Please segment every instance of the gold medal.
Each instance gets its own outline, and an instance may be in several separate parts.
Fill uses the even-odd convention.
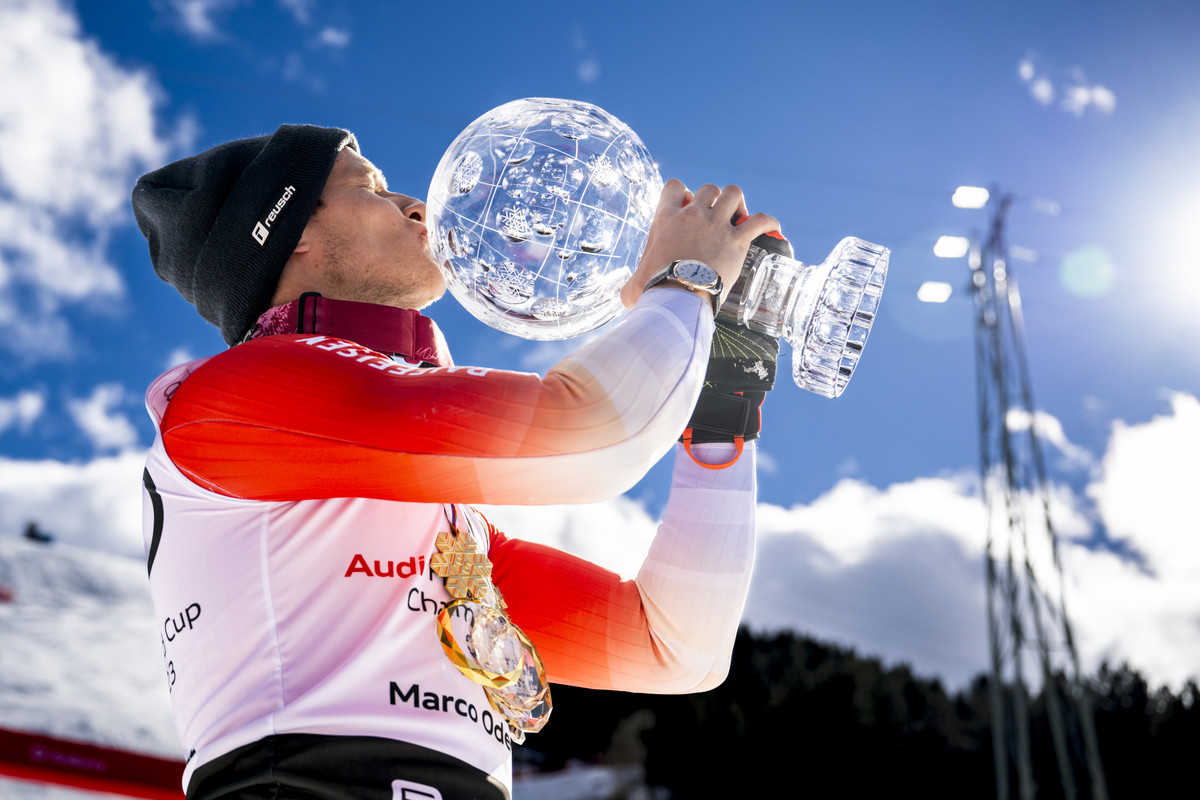
[[[430,564],[435,573],[445,579],[447,589],[455,599],[482,599],[491,589],[491,563],[485,554],[477,552],[477,544],[471,536],[461,536],[456,529],[438,534],[435,545],[438,551],[431,559]]]
[[[439,641],[447,657],[462,674],[483,687],[492,706],[507,719],[515,740],[520,744],[526,732],[536,732],[544,726],[552,709],[549,687],[543,663],[532,641],[504,612],[505,602],[491,580],[492,565],[486,554],[479,552],[478,544],[470,534],[464,535],[455,526],[456,512],[448,531],[439,533],[435,542],[438,552],[431,557],[430,564],[434,572],[445,580],[447,589],[454,599],[437,615]]]

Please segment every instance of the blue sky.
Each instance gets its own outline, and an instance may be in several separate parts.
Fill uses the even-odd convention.
[[[1193,2],[745,2],[534,4],[335,2],[328,0],[0,0],[0,336],[0,532],[15,532],[32,516],[67,540],[133,555],[139,549],[137,466],[152,434],[140,402],[145,385],[170,363],[222,349],[220,336],[154,274],[128,207],[128,192],[139,173],[223,140],[271,132],[284,121],[349,127],[395,189],[422,197],[445,146],[473,119],[503,102],[533,95],[592,101],[631,125],[660,163],[664,178],[742,185],[751,208],[776,215],[803,260],[818,261],[846,234],[888,245],[893,256],[881,313],[860,367],[844,396],[831,402],[782,383],[767,401],[760,473],[762,548],[747,621],[813,632],[959,682],[985,666],[974,360],[967,263],[933,256],[938,236],[979,234],[988,213],[952,208],[949,195],[960,183],[999,187],[1018,198],[1008,218],[1009,242],[1036,256],[1013,262],[1024,300],[1036,412],[1049,440],[1057,527],[1067,539],[1068,595],[1086,661],[1127,658],[1159,680],[1177,682],[1200,664],[1200,532],[1186,501],[1200,471],[1200,318],[1191,305],[1200,288],[1200,89],[1200,7]],[[596,509],[496,509],[494,517],[514,534],[543,537],[621,568],[633,565],[666,495],[663,469],[623,497]],[[460,362],[542,371],[575,345],[521,342],[476,323],[448,297],[431,308]],[[915,289],[927,279],[950,282],[956,293],[942,306],[918,303]],[[1039,198],[1062,206],[1057,216],[1039,212]]]

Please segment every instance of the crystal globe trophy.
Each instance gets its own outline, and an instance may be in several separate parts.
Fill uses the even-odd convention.
[[[528,339],[555,340],[581,335],[611,320],[623,310],[618,294],[638,263],[662,188],[661,178],[643,143],[627,125],[594,105],[570,100],[531,98],[506,103],[475,120],[452,142],[434,173],[427,200],[427,224],[434,257],[442,266],[450,293],[476,318],[499,330]]]
[[[498,330],[532,340],[556,340],[582,335],[615,318],[622,310],[619,292],[638,264],[662,188],[662,178],[646,147],[629,127],[597,106],[573,100],[528,98],[501,105],[472,122],[447,149],[432,178],[427,203],[427,224],[434,257],[442,266],[450,292],[473,316]],[[718,313],[723,319],[791,343],[793,378],[799,387],[833,399],[843,392],[857,365],[878,308],[888,268],[889,249],[855,238],[845,238],[819,266],[794,260],[791,246],[783,238],[760,237],[748,252],[742,271]]]

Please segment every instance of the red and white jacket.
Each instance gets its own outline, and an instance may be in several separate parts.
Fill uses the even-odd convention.
[[[701,468],[678,448],[670,497],[660,528],[637,578],[631,581],[564,552],[505,536],[465,504],[577,504],[602,500],[628,489],[674,445],[696,402],[705,371],[714,323],[706,301],[683,291],[648,291],[623,322],[541,376],[473,367],[421,368],[403,364],[347,340],[304,334],[265,337],[168,371],[151,384],[145,401],[158,431],[147,462],[144,518],[151,587],[179,734],[189,757],[184,786],[197,767],[220,755],[273,734],[304,733],[382,737],[437,749],[511,785],[511,739],[482,691],[446,660],[437,638],[435,616],[450,595],[428,566],[436,534],[447,529],[450,507],[487,551],[510,615],[537,645],[553,683],[641,692],[670,693],[705,690],[720,684],[726,672],[752,568],[755,494],[753,443],[734,465],[718,470]],[[725,461],[724,445],[708,445],[712,458]]]

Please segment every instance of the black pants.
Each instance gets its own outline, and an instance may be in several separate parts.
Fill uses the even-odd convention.
[[[190,781],[186,800],[440,800],[510,800],[507,790],[490,776],[460,760],[423,747],[383,738],[289,734],[272,736],[230,752],[198,768]]]

